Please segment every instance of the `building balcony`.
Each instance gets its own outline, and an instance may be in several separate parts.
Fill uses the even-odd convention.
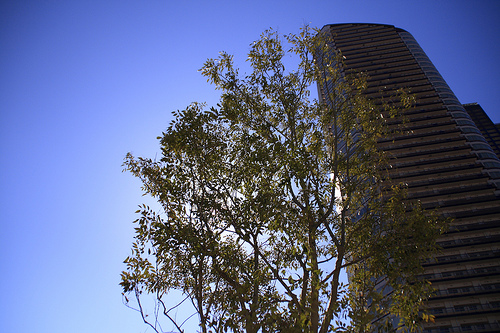
[[[496,303],[482,304],[477,303],[475,304],[470,304],[456,305],[452,307],[446,307],[432,308],[428,311],[437,318],[452,316],[461,315],[472,315],[479,314],[496,312],[500,312],[500,302],[494,302]]]
[[[476,286],[467,286],[455,288],[450,288],[441,290],[437,290],[433,296],[432,295],[432,300],[437,300],[441,298],[458,297],[471,295],[475,295],[489,293],[496,293],[500,292],[500,283],[494,283],[490,284]]]
[[[471,332],[479,332],[484,333],[495,332],[499,332],[500,328],[500,325],[496,323],[477,323],[471,324],[462,325],[459,327],[453,327],[449,326],[429,328],[424,329],[422,333],[448,333]]]
[[[493,266],[489,267],[484,267],[452,271],[443,272],[429,273],[424,274],[424,278],[432,282],[444,281],[445,280],[460,279],[474,277],[487,276],[491,276],[500,274],[500,266]]]

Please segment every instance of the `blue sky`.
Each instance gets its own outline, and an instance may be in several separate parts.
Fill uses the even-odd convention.
[[[498,92],[500,73],[500,1],[356,1],[261,1],[156,1],[92,1],[19,1],[3,1],[0,5],[0,210],[0,332],[114,332],[129,333],[150,332],[137,314],[123,306],[118,283],[123,259],[129,254],[137,205],[149,200],[141,196],[140,183],[129,174],[121,172],[123,158],[129,150],[136,155],[152,157],[158,152],[157,136],[169,125],[171,111],[183,108],[193,101],[204,101],[214,106],[219,95],[197,71],[208,57],[216,57],[221,49],[234,54],[237,62],[243,64],[249,45],[263,30],[272,27],[283,33],[297,32],[303,24],[319,27],[330,23],[363,22],[392,24],[410,32],[418,41],[462,103],[479,102],[495,123],[500,122],[500,96]]]

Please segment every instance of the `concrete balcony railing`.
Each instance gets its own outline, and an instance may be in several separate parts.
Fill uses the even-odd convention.
[[[453,271],[436,273],[428,273],[424,275],[424,278],[432,282],[442,280],[455,279],[466,278],[474,276],[482,276],[495,275],[500,274],[500,266],[493,266],[491,267],[485,267],[469,269]]]
[[[500,325],[495,323],[475,323],[477,324],[463,325],[459,327],[443,327],[427,328],[423,330],[423,333],[450,333],[471,332],[480,332],[484,333],[491,332],[500,332]]]
[[[474,314],[486,312],[499,311],[500,313],[500,303],[496,303],[486,304],[471,304],[457,305],[453,307],[448,307],[432,308],[428,311],[437,318],[442,317],[453,315],[457,315]]]
[[[486,284],[488,285],[474,286],[469,286],[457,288],[453,288],[441,290],[437,290],[433,296],[433,299],[435,299],[443,297],[447,297],[460,296],[472,294],[481,294],[495,292],[500,292],[500,284]]]

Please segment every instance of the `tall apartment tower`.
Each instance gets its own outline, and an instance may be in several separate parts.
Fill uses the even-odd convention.
[[[420,201],[426,209],[435,209],[444,216],[452,219],[448,232],[438,241],[444,250],[433,259],[425,263],[425,276],[436,289],[436,294],[428,302],[429,311],[435,316],[435,323],[425,323],[424,332],[500,332],[500,161],[498,156],[500,143],[499,126],[493,124],[478,104],[462,105],[413,37],[406,31],[390,25],[372,24],[334,24],[325,26],[322,30],[344,56],[346,69],[366,73],[368,77],[367,97],[376,100],[382,97],[394,96],[398,89],[405,88],[416,97],[416,104],[405,112],[408,130],[406,134],[380,141],[379,146],[390,154],[394,170],[391,176],[393,180],[407,183],[410,198]]]

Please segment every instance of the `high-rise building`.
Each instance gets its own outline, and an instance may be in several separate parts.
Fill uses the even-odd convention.
[[[436,287],[436,293],[428,302],[428,309],[435,317],[435,322],[425,323],[424,332],[500,332],[500,161],[498,156],[500,144],[499,125],[494,125],[478,104],[462,105],[416,41],[407,31],[390,25],[374,24],[334,24],[325,26],[322,30],[331,40],[335,48],[341,52],[345,60],[345,69],[365,73],[368,78],[368,87],[365,93],[369,99],[389,98],[395,95],[398,89],[405,88],[416,97],[416,104],[405,112],[407,133],[379,141],[380,148],[389,153],[394,167],[391,178],[408,184],[409,198],[420,201],[425,208],[435,209],[443,216],[452,219],[448,231],[438,240],[443,250],[432,260],[425,262],[425,277]]]

